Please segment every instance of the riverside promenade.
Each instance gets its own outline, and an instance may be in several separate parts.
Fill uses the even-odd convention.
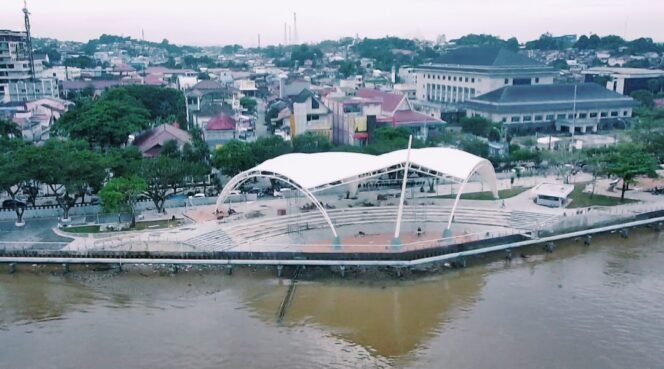
[[[449,216],[452,199],[443,198],[446,185],[442,185],[436,190],[443,193],[435,195],[412,192],[405,207],[400,245],[395,247],[390,241],[397,207],[393,198],[367,207],[359,204],[376,198],[376,192],[361,192],[356,199],[343,199],[336,195],[321,196],[319,201],[335,205],[328,212],[342,235],[340,243],[334,243],[321,215],[314,211],[304,211],[292,205],[293,199],[278,199],[236,202],[231,204],[236,214],[217,220],[212,206],[170,209],[169,215],[181,216],[188,220],[186,225],[170,229],[74,236],[61,230],[53,230],[60,236],[72,239],[59,250],[39,251],[5,247],[0,258],[0,263],[55,263],[150,264],[269,265],[383,266],[408,267],[459,261],[480,254],[509,250],[536,245],[550,247],[552,242],[568,238],[591,237],[595,233],[618,232],[623,236],[628,228],[646,226],[660,230],[664,219],[664,199],[646,192],[632,191],[628,196],[641,202],[610,207],[593,207],[581,209],[551,209],[534,204],[529,190],[506,200],[463,200],[454,217],[451,236],[443,237],[442,229]],[[516,183],[525,187],[553,179],[549,178],[528,178]],[[607,192],[608,184],[601,181],[596,186],[596,193],[619,194]],[[480,192],[483,188],[477,183],[469,183],[468,192]],[[277,217],[278,209],[290,209],[290,213]],[[510,184],[505,181],[500,183],[506,190]]]

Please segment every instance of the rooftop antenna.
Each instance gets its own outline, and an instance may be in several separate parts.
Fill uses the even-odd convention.
[[[294,45],[295,44],[298,44],[298,40],[297,23],[297,17],[295,11],[293,14],[293,36],[292,36]]]
[[[262,48],[261,47],[261,36],[259,32],[258,37],[258,49]]]
[[[35,74],[34,57],[32,44],[31,33],[31,29],[29,17],[30,14],[27,8],[27,0],[24,0],[24,7],[22,10],[24,14],[25,27],[26,31],[26,45],[28,49],[28,53],[30,65],[30,70],[31,80],[35,80]]]
[[[141,35],[142,41],[145,41],[145,38],[144,29],[141,29]]]

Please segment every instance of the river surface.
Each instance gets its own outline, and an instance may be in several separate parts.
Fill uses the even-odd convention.
[[[4,265],[0,271],[0,368],[109,368],[582,368],[664,368],[664,233],[644,230],[632,233],[627,241],[615,235],[597,236],[589,248],[572,241],[558,246],[553,255],[534,253],[526,259],[484,261],[470,267],[408,280],[340,279],[330,277],[298,282],[292,302],[280,323],[276,317],[290,281],[276,278],[273,271],[237,271],[232,277],[219,272],[189,272],[170,275],[147,270],[123,273],[75,271],[66,275],[28,266],[11,276]]]

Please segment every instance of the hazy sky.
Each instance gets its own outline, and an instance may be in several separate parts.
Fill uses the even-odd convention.
[[[188,0],[29,0],[33,36],[84,41],[104,33],[140,37],[143,28],[146,39],[156,41],[168,38],[171,42],[204,45],[237,43],[255,47],[260,32],[263,45],[283,42],[284,22],[292,23],[292,13],[297,11],[299,40],[303,42],[312,42],[324,39],[337,39],[343,36],[380,37],[387,35],[433,39],[440,34],[445,34],[448,40],[468,33],[488,33],[506,37],[514,35],[521,41],[535,38],[546,31],[554,34],[577,33],[617,34],[630,39],[642,36],[651,37],[657,41],[664,41],[664,27],[661,22],[664,11],[664,0],[345,0],[323,1],[301,0]],[[0,0],[0,29],[23,29],[22,0]]]

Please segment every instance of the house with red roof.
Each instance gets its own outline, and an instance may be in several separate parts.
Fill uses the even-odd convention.
[[[143,132],[136,137],[133,142],[133,145],[137,146],[142,153],[144,157],[156,157],[160,155],[160,151],[166,142],[171,141],[175,141],[180,150],[184,144],[191,143],[191,137],[188,132],[181,129],[174,124],[163,124]]]
[[[231,140],[236,138],[238,129],[238,124],[235,118],[228,114],[222,112],[210,119],[204,126],[203,131],[204,139],[212,149],[216,149],[217,147],[226,143]]]
[[[399,94],[373,89],[362,88],[357,91],[356,96],[362,98],[380,102],[381,110],[380,114],[376,118],[376,129],[385,126],[390,126],[395,128],[402,127],[409,129],[415,137],[422,139],[427,139],[430,130],[440,130],[446,123],[442,120],[414,110],[407,96]]]

